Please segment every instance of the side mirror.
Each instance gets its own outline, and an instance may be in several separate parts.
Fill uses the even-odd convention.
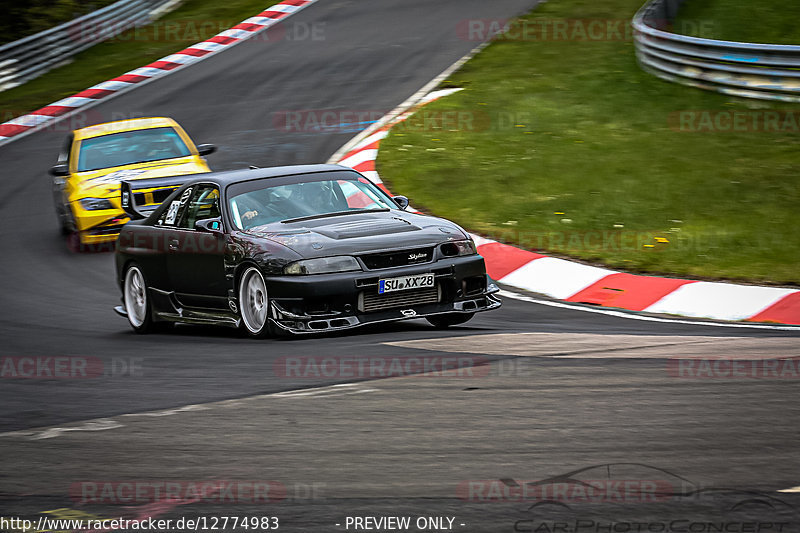
[[[199,155],[203,156],[211,154],[217,151],[217,147],[212,144],[199,144],[197,148]]]
[[[69,176],[69,169],[67,163],[59,163],[52,167],[49,172],[53,176]]]
[[[220,218],[211,218],[207,219],[203,219],[196,221],[195,225],[195,229],[206,232],[221,235],[223,234],[221,220]]]
[[[393,196],[392,199],[398,206],[401,209],[405,210],[409,205],[409,200],[407,197],[403,196]]]

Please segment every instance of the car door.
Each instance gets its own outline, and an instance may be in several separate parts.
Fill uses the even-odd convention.
[[[195,225],[198,220],[220,217],[219,200],[220,196],[218,187],[211,184],[199,184],[186,189],[181,196],[174,214],[176,223],[170,230],[168,237],[167,269],[172,287],[181,303],[188,306],[219,308],[227,308],[227,287],[224,262],[225,236],[196,229]]]
[[[173,290],[167,267],[167,260],[169,252],[168,242],[175,237],[175,227],[180,200],[174,200],[168,208],[163,210],[152,225],[145,225],[133,226],[130,233],[123,232],[120,238],[128,239],[126,244],[137,250],[137,260],[143,268],[150,287],[166,292],[172,292]]]

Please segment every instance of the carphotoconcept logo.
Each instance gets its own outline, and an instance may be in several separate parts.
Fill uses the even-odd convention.
[[[615,532],[621,533],[646,532],[660,533],[779,532],[795,531],[790,526],[797,525],[798,509],[770,492],[701,486],[681,476],[661,468],[638,463],[612,463],[586,467],[537,481],[516,481],[512,479],[464,482],[459,485],[459,496],[467,501],[480,502],[520,502],[526,505],[514,513],[513,531],[524,532],[598,533]]]

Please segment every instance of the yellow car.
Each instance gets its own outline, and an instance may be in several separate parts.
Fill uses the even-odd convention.
[[[153,209],[186,180],[187,175],[211,172],[203,157],[216,151],[214,145],[202,144],[197,147],[183,129],[172,119],[159,117],[133,119],[99,124],[73,131],[50,172],[54,177],[53,189],[56,211],[63,234],[71,236],[71,246],[82,249],[89,245],[112,242],[116,239],[120,229],[129,219],[120,206],[120,180],[131,182],[138,206]]]

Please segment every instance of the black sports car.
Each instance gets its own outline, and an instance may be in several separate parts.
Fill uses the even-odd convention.
[[[116,266],[123,304],[114,309],[138,332],[145,332],[162,323],[220,324],[243,328],[248,334],[258,337],[280,332],[309,333],[339,330],[371,323],[423,317],[438,328],[467,322],[476,312],[500,308],[496,286],[487,276],[483,260],[469,236],[457,225],[439,218],[405,211],[409,201],[403,196],[390,197],[361,174],[339,165],[312,165],[208,173],[183,185],[146,217],[139,210],[128,184],[123,181],[121,204],[133,221],[124,226],[117,241]]]

